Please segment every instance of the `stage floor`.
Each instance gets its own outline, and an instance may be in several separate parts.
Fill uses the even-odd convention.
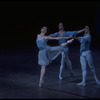
[[[0,98],[3,99],[7,98],[8,99],[44,99],[42,98],[47,99],[47,98],[54,99],[59,99],[64,98],[69,99],[67,98],[73,99],[71,98],[79,99],[98,98],[100,98],[100,86],[97,85],[90,70],[88,66],[87,67],[87,80],[86,85],[85,87],[75,85],[80,82],[81,82],[81,68],[79,60],[79,48],[75,48],[74,50],[71,46],[71,49],[69,53],[69,57],[72,63],[74,72],[75,72],[74,77],[71,77],[68,69],[67,64],[65,67],[63,71],[63,75],[64,79],[63,80],[59,80],[58,75],[59,75],[60,59],[61,56],[60,56],[48,66],[47,66],[46,70],[46,74],[44,79],[45,81],[42,88],[40,88],[38,87],[40,72],[40,67],[37,63],[37,59],[38,49],[36,48],[24,47],[26,48],[20,48],[3,50],[3,48],[0,52]],[[92,49],[92,53],[93,59],[97,74],[97,75],[100,80],[100,55],[99,50],[100,50],[97,46],[97,49]]]

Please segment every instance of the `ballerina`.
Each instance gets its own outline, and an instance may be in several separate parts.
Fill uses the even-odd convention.
[[[44,79],[44,75],[46,71],[46,67],[50,62],[51,64],[52,60],[54,60],[62,51],[64,46],[65,46],[73,42],[74,39],[72,39],[71,40],[72,37],[57,37],[45,36],[45,35],[47,32],[47,26],[46,28],[45,26],[41,28],[41,33],[37,35],[36,44],[37,42],[37,47],[39,48],[38,59],[38,64],[41,65],[41,71],[39,83],[39,87],[41,87],[43,82],[44,82],[43,77]],[[56,46],[51,46],[47,45],[47,41],[50,40],[60,40],[61,39],[71,39],[67,43],[67,44],[63,46],[64,45]]]

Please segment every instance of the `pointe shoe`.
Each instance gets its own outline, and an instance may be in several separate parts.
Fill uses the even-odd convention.
[[[62,80],[63,79],[61,75],[59,75],[59,79]]]
[[[41,87],[44,81],[40,81],[39,83],[39,87]]]
[[[85,83],[83,82],[76,84],[80,86],[81,84],[81,86],[85,86]]]

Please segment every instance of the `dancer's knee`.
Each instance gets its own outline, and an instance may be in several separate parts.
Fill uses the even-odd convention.
[[[82,67],[82,71],[86,71],[86,67]]]
[[[90,66],[90,68],[93,72],[95,70],[94,66]]]

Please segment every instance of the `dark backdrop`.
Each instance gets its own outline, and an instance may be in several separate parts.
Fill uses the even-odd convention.
[[[85,25],[89,25],[90,27],[91,32],[92,36],[92,43],[95,44],[99,44],[100,38],[99,40],[100,34],[100,28],[99,30],[100,24],[100,2],[98,1],[43,1],[39,0],[41,1],[0,1],[0,46],[1,44],[0,48],[18,48],[28,46],[30,46],[34,48],[36,47],[36,42],[35,44],[37,34],[40,33],[40,28],[43,26],[47,26],[48,28],[48,32],[47,34],[53,33],[57,31],[58,31],[58,24],[59,22],[63,22],[65,26],[65,30],[67,31],[74,30],[78,30],[84,28]]]

